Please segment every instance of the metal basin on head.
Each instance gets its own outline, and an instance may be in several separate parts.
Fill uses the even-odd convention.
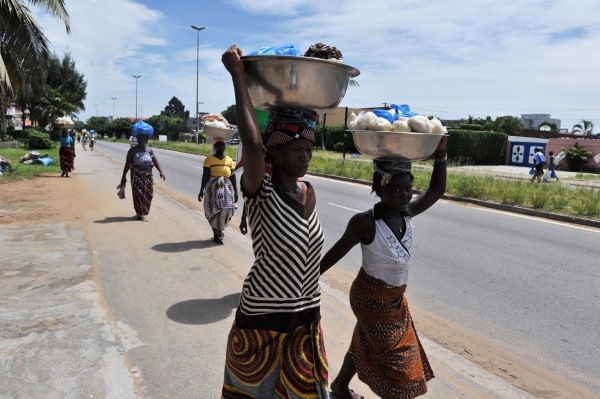
[[[359,70],[344,63],[309,57],[294,56],[259,55],[242,57],[244,68],[245,78],[254,108],[261,109],[292,108],[306,108],[323,112],[335,109],[343,99],[350,79],[360,74]]]

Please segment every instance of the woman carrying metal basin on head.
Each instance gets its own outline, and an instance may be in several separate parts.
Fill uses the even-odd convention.
[[[317,116],[314,110],[289,106],[271,110],[264,137],[260,131],[252,99],[248,89],[241,49],[233,45],[222,55],[222,61],[232,77],[236,100],[237,123],[243,149],[244,171],[240,183],[245,202],[255,257],[253,265],[245,280],[235,319],[228,338],[224,383],[222,393],[223,398],[255,397],[260,398],[328,398],[328,368],[320,322],[319,260],[323,243],[323,234],[316,211],[316,199],[313,186],[302,179],[308,170],[314,144]],[[265,174],[265,163],[271,163],[273,173]]]

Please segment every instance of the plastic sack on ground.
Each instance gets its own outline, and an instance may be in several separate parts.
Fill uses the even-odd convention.
[[[257,50],[251,52],[246,55],[276,55],[297,56],[301,56],[304,54],[292,44],[287,44],[279,47],[274,46],[270,46],[262,47]]]

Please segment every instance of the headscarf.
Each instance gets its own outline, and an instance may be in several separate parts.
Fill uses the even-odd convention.
[[[374,171],[382,175],[381,184],[382,188],[383,187],[388,184],[393,176],[403,174],[410,174],[412,165],[411,162],[394,160],[373,160]]]
[[[268,148],[297,139],[302,138],[309,139],[313,144],[315,141],[315,133],[317,121],[317,115],[315,111],[307,109],[280,109],[276,110],[272,110],[270,114],[263,140],[264,145]]]

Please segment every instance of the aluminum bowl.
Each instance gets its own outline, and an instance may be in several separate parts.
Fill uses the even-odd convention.
[[[204,125],[203,128],[204,133],[210,137],[217,139],[221,139],[225,140],[233,138],[233,137],[238,131],[237,129],[223,128],[208,125]]]
[[[434,152],[444,134],[438,134],[407,132],[379,131],[362,130],[354,130],[352,134],[355,145],[359,152],[375,159],[394,159],[404,161],[416,161],[429,158]]]
[[[335,109],[343,99],[347,89],[350,78],[360,75],[360,70],[343,63],[310,57],[294,56],[260,55],[242,57],[245,79],[254,108],[261,109],[290,108],[306,108],[324,112]]]

